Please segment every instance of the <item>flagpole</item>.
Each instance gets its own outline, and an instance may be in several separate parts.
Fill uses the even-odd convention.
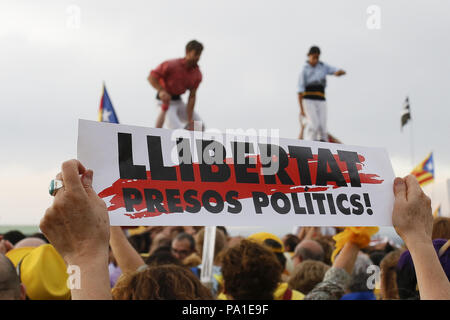
[[[216,226],[206,226],[205,228],[203,245],[202,262],[201,267],[200,282],[208,288],[211,289],[213,288],[213,272],[214,254],[215,244],[216,230]]]
[[[413,169],[415,165],[414,154],[414,141],[413,126],[413,122],[411,118],[410,125],[410,147],[411,155],[412,167]]]
[[[410,144],[411,160],[412,168],[416,167],[415,166],[414,151],[414,139],[413,124],[413,120],[411,107],[409,99],[409,95],[407,95],[408,105],[408,110],[410,119],[409,124],[410,122]]]

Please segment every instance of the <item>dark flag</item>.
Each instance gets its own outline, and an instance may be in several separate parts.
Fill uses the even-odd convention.
[[[404,103],[403,107],[403,111],[401,117],[401,129],[403,129],[403,128],[411,118],[410,107],[409,102],[409,98],[407,97]]]

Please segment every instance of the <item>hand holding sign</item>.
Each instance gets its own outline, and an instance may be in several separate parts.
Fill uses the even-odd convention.
[[[83,165],[77,160],[71,160],[62,163],[62,172],[57,176],[63,181],[64,187],[56,193],[54,201],[51,207],[47,209],[46,213],[40,224],[40,228],[49,240],[68,263],[80,256],[87,257],[107,253],[109,238],[109,220],[104,202],[100,199],[92,188],[93,171],[85,169]]]
[[[432,241],[432,237],[433,219],[430,199],[423,192],[416,178],[409,174],[405,179],[399,178],[394,179],[394,189],[395,199],[392,220],[396,231],[403,239],[408,249],[413,261],[414,269],[420,294],[420,299],[425,300],[435,300],[439,299],[446,300],[450,300],[450,283],[446,274],[443,269]]]
[[[392,220],[396,231],[408,246],[409,241],[415,242],[419,241],[424,242],[430,242],[432,233],[433,221],[431,202],[430,198],[426,196],[420,187],[416,177],[409,175],[404,178],[396,178],[394,181],[394,191],[395,199]]]
[[[80,268],[83,273],[81,277],[81,289],[72,290],[72,299],[107,299],[111,297],[108,278],[108,268],[109,218],[105,204],[98,196],[92,188],[93,170],[87,170],[78,160],[71,160],[62,163],[62,171],[57,177],[63,181],[64,187],[57,192],[52,205],[46,212],[40,223],[40,228],[45,235],[65,260],[68,265],[75,265]]]

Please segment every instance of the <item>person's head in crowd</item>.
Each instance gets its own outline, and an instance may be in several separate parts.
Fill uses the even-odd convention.
[[[265,232],[260,232],[251,235],[247,239],[255,241],[269,248],[275,255],[277,259],[282,267],[282,270],[285,270],[286,266],[286,257],[284,254],[284,247],[283,243],[280,238],[273,234]]]
[[[187,257],[194,252],[195,252],[195,241],[193,237],[189,234],[185,233],[179,233],[173,240],[171,244],[171,251],[174,256],[175,257],[181,261],[182,261]]]
[[[183,228],[183,232],[190,234],[193,236],[198,233],[198,231],[202,229],[204,227],[198,226],[184,226]]]
[[[169,246],[165,246],[167,247],[160,247],[153,252],[145,261],[147,265],[152,266],[154,266],[170,264],[182,266],[180,260],[174,257],[171,252],[171,247]]]
[[[331,266],[332,264],[331,257],[333,252],[335,248],[335,242],[332,237],[333,236],[324,236],[322,235],[318,237],[315,237],[311,240],[313,240],[320,244],[324,253],[323,260],[324,263]]]
[[[34,237],[28,237],[30,238],[25,238],[16,243],[17,244],[13,247],[16,248],[37,247],[47,244],[47,242],[46,242],[40,238]]]
[[[319,61],[321,52],[319,47],[315,46],[312,46],[309,50],[307,55],[308,57],[308,61],[311,66],[316,66]]]
[[[375,265],[380,266],[380,264],[382,260],[386,255],[386,253],[385,251],[375,250],[369,254],[370,259],[373,263]]]
[[[239,236],[229,237],[228,239],[226,247],[232,247],[238,244],[243,240],[246,239],[242,236],[238,235]]]
[[[187,43],[185,50],[186,54],[185,59],[188,65],[188,66],[193,67],[197,66],[199,60],[201,55],[204,48],[202,44],[196,40],[192,40]]]
[[[149,251],[149,255],[153,254],[153,253],[161,247],[168,247],[170,248],[172,243],[172,239],[165,234],[161,232],[162,233],[159,233],[153,238],[151,246]]]
[[[448,217],[436,217],[438,218],[434,218],[433,225],[432,235],[432,239],[450,239],[450,218]]]
[[[293,252],[300,241],[298,237],[292,234],[288,234],[284,236],[282,240],[284,245],[285,251],[288,252]]]
[[[4,255],[0,253],[0,300],[23,300],[26,298],[25,289],[18,276],[16,272],[16,269],[11,261]]]
[[[228,299],[243,300],[272,300],[274,292],[278,285],[283,270],[275,254],[266,246],[260,244],[252,240],[242,240],[240,243],[226,250],[222,256],[222,268],[224,292]]]
[[[38,238],[40,238],[42,240],[46,243],[49,243],[48,239],[46,238],[44,234],[40,232],[37,232],[33,234],[29,237]]]
[[[391,252],[384,256],[379,265],[381,270],[380,277],[380,292],[382,300],[395,300],[399,299],[397,284],[397,279],[396,268],[402,251],[400,250],[391,251]]]
[[[406,249],[400,256],[397,266],[397,281],[398,291],[400,299],[421,299],[417,287],[417,279],[413,262],[410,252]],[[438,255],[441,265],[449,281],[450,281],[450,240],[444,239],[433,239],[433,245],[435,250]]]
[[[150,232],[143,232],[141,233],[132,235],[128,237],[128,240],[138,253],[143,254],[147,253],[150,251],[151,243],[151,239]]]
[[[351,277],[351,281],[348,288],[348,291],[354,293],[360,292],[373,291],[373,288],[368,288],[368,280],[372,273],[368,272],[368,267],[374,264],[370,259],[368,255],[361,252],[359,252],[354,265],[353,270]]]
[[[226,237],[222,230],[216,228],[215,242],[214,253],[214,261],[216,258],[225,247],[226,245]],[[201,228],[203,229],[199,230],[195,237],[196,249],[197,254],[201,258],[203,254],[203,246],[204,242],[205,228]]]
[[[155,237],[163,232],[164,228],[163,226],[148,226],[147,229],[147,231],[149,231],[151,239],[152,239],[152,245]]]
[[[322,282],[325,274],[330,267],[324,263],[320,261],[307,260],[298,264],[295,268],[290,278],[288,283],[290,288],[297,290],[306,295],[319,283]]]
[[[9,241],[12,245],[16,245],[15,244],[23,239],[27,238],[26,237],[23,233],[17,230],[12,230],[10,231],[9,231],[4,234],[3,233],[2,239],[5,240]]]
[[[310,260],[319,261],[324,261],[324,252],[322,247],[317,241],[313,240],[303,240],[296,246],[293,257],[294,266],[295,266],[304,261]]]
[[[124,275],[116,284],[112,291],[113,299],[118,300],[211,300],[213,298],[210,292],[196,277],[190,270],[184,267],[171,264],[173,265],[164,265],[150,266],[142,269],[131,274]]]
[[[165,234],[172,239],[174,239],[178,234],[185,233],[185,229],[184,226],[165,226],[163,232]]]
[[[68,276],[67,271],[67,267],[63,259],[53,246],[49,244],[45,244],[35,247],[26,247],[15,248],[9,251],[6,255],[12,262],[17,269],[18,275],[21,282],[25,287],[27,297],[32,300],[66,300],[70,299],[70,291],[67,285]]]

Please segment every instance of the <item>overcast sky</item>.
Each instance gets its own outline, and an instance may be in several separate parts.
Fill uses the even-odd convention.
[[[328,77],[329,131],[347,144],[384,147],[389,151],[396,175],[404,175],[412,169],[410,124],[402,134],[400,130],[400,117],[405,96],[409,96],[411,104],[415,163],[425,158],[430,151],[434,152],[437,180],[450,178],[449,120],[450,110],[448,94],[450,87],[449,1],[367,1],[363,0],[333,1],[190,0],[138,1],[39,1],[1,0],[0,5],[0,99],[1,193],[0,223],[37,223],[52,199],[47,192],[48,183],[58,171],[62,161],[76,157],[77,118],[96,120],[104,80],[121,123],[142,126],[153,126],[158,112],[154,102],[155,92],[146,81],[149,71],[164,60],[183,56],[185,44],[192,39],[200,40],[206,46],[199,64],[203,74],[203,81],[198,91],[196,109],[209,128],[280,129],[280,137],[297,138],[299,129],[298,118],[299,110],[296,93],[297,80],[310,46],[316,43],[322,50],[321,60],[347,71],[346,77]],[[367,7],[377,5],[380,9],[380,29],[369,29]]]

